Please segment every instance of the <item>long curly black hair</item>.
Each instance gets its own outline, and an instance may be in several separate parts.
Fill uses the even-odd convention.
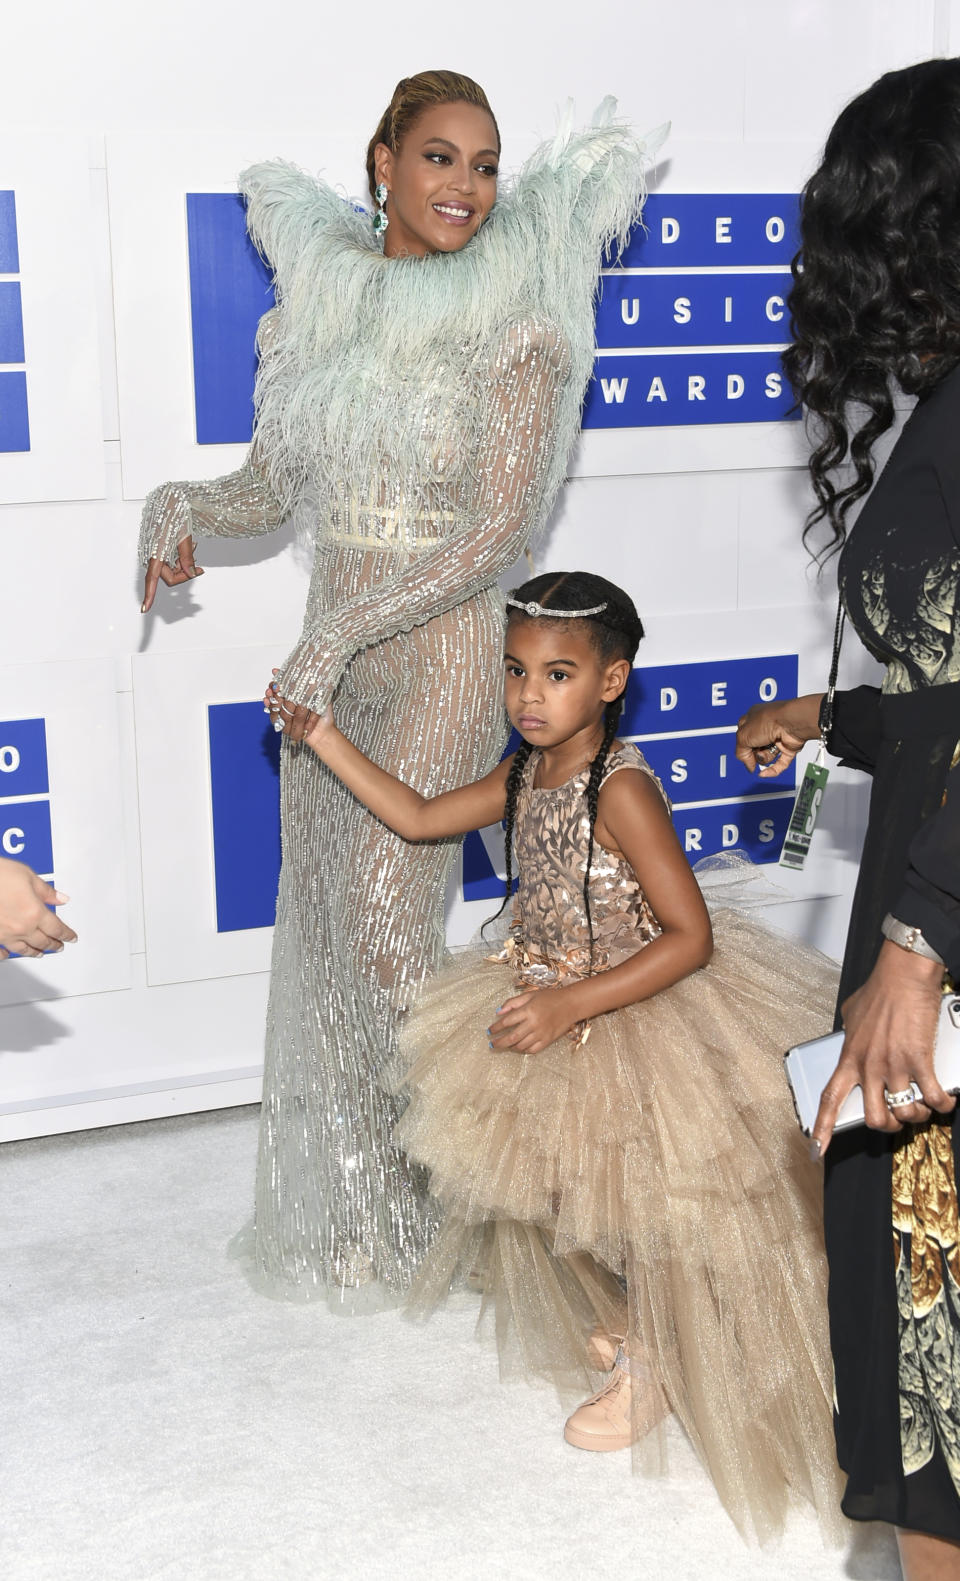
[[[571,611],[605,605],[599,614],[571,619],[570,626],[587,634],[603,665],[622,658],[632,663],[644,633],[642,623],[630,596],[605,578],[586,572],[548,572],[532,578],[507,596],[521,603],[535,602],[545,609]],[[603,738],[591,765],[585,795],[589,816],[589,840],[583,887],[583,896],[590,934],[590,965],[592,971],[594,946],[589,887],[599,795],[605,764],[619,724],[626,690],[605,705]],[[507,779],[504,823],[506,859],[505,897],[492,922],[503,913],[512,892],[512,847],[517,801],[525,767],[534,747],[524,740],[517,750]],[[508,625],[536,619],[548,619],[562,630],[565,623],[557,616],[536,616],[508,606]]]
[[[936,59],[886,74],[844,109],[830,132],[820,165],[803,190],[801,248],[793,263],[793,286],[789,301],[794,342],[784,356],[784,367],[799,401],[819,419],[820,438],[808,462],[817,502],[806,521],[805,540],[815,524],[824,521],[832,534],[824,548],[830,554],[844,542],[849,509],[869,490],[875,474],[872,446],[894,421],[891,379],[911,394],[931,390],[960,360],[960,59]],[[849,483],[836,478],[836,468],[849,457],[855,475]]]

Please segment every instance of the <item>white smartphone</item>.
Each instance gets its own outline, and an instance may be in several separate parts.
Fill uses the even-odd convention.
[[[791,1089],[797,1118],[803,1133],[809,1137],[816,1117],[822,1092],[837,1064],[844,1039],[843,1030],[792,1047],[784,1057],[786,1076]],[[960,995],[952,992],[943,996],[935,1047],[935,1071],[942,1086],[950,1093],[960,1093]],[[835,1125],[837,1132],[865,1123],[862,1089],[857,1084],[851,1091],[840,1108]]]

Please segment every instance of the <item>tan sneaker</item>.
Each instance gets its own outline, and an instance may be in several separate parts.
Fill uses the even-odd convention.
[[[564,1425],[564,1438],[572,1446],[591,1451],[607,1452],[627,1448],[646,1434],[669,1413],[669,1406],[649,1367],[629,1360],[621,1347],[618,1351],[611,1376],[604,1388],[577,1408]],[[639,1416],[634,1422],[634,1395],[636,1391]]]

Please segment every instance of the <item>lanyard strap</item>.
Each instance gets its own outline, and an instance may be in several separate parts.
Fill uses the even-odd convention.
[[[839,663],[846,614],[841,592],[839,597],[834,632],[832,655],[826,695],[821,706],[819,718],[821,752],[826,753],[827,739],[832,728]]]

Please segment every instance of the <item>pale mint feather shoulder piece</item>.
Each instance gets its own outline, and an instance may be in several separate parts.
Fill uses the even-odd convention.
[[[555,137],[538,148],[506,188],[492,216],[522,227],[529,223],[545,234],[548,245],[565,235],[582,243],[593,253],[612,245],[623,245],[642,208],[645,174],[670,129],[666,124],[641,139],[616,114],[616,101],[610,96],[601,103],[587,127],[575,127],[572,100],[568,103]]]
[[[273,160],[251,166],[240,174],[238,186],[247,203],[247,223],[252,238],[275,272],[287,274],[306,246],[332,226],[352,233],[359,242],[370,227],[366,216],[357,212],[355,205],[322,180],[285,161]]]
[[[625,238],[642,209],[645,170],[656,142],[644,142],[613,117],[613,100],[607,100],[589,127],[574,131],[570,113],[556,136],[537,151],[512,180],[503,181],[494,211],[475,239],[457,253],[386,259],[368,216],[318,178],[280,161],[253,166],[241,176],[251,236],[273,269],[279,310],[269,358],[261,367],[256,399],[258,449],[278,497],[291,505],[319,464],[329,471],[331,444],[348,468],[355,458],[393,455],[402,468],[417,466],[392,409],[390,432],[378,432],[378,405],[368,394],[389,388],[397,378],[433,385],[448,380],[482,430],[490,376],[512,344],[550,343],[564,363],[564,393],[557,411],[556,442],[547,495],[559,485],[578,426],[582,397],[593,363],[593,306],[603,248]]]

